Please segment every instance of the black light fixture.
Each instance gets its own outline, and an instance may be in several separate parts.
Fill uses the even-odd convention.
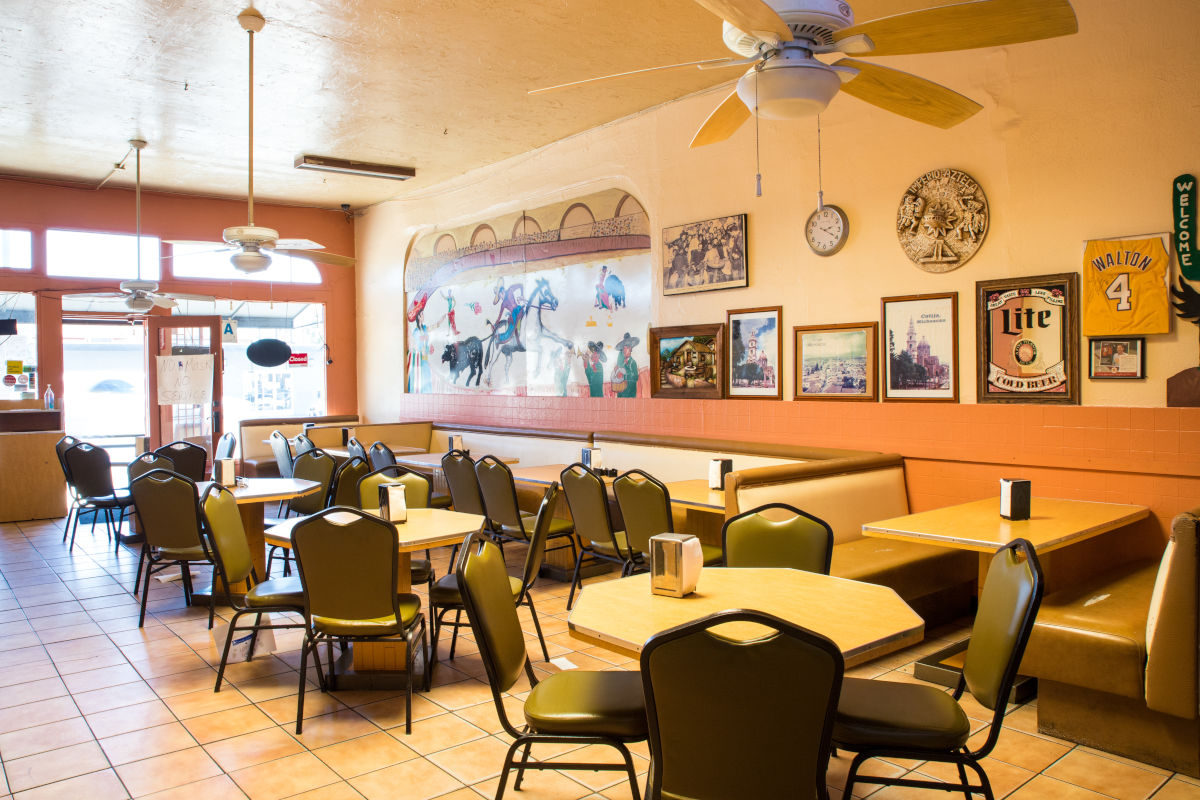
[[[398,180],[407,180],[415,177],[415,168],[393,165],[369,163],[329,157],[306,155],[297,156],[294,164],[295,168]]]
[[[269,367],[280,366],[288,361],[292,353],[290,346],[285,342],[278,339],[269,338],[255,341],[248,346],[246,351],[247,359],[258,366]]]
[[[13,319],[0,319],[0,336],[11,336],[17,334],[17,321],[14,317]]]

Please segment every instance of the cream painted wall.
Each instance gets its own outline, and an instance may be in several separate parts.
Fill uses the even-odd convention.
[[[879,320],[881,296],[958,291],[962,402],[975,402],[975,281],[1007,277],[1079,270],[1083,239],[1170,230],[1170,180],[1179,173],[1200,171],[1195,144],[1200,127],[1200,72],[1193,38],[1200,16],[1196,0],[1161,0],[1133,5],[1119,0],[1075,0],[1081,32],[1074,37],[992,50],[883,59],[879,62],[943,83],[981,102],[985,109],[958,128],[943,132],[885,113],[848,96],[837,97],[822,118],[824,199],[845,208],[852,224],[849,242],[836,257],[818,258],[804,245],[801,226],[817,203],[816,121],[762,122],[759,131],[764,194],[755,197],[755,128],[751,122],[727,142],[690,151],[686,144],[724,93],[719,90],[666,105],[473,173],[410,197],[375,206],[357,225],[360,411],[369,419],[395,418],[400,412],[403,325],[402,264],[410,240],[417,234],[616,185],[634,194],[649,212],[652,229],[734,213],[748,213],[750,286],[745,289],[663,298],[656,277],[654,325],[723,320],[728,308],[783,304],[785,333],[794,325]],[[962,169],[981,182],[993,212],[987,240],[972,262],[948,274],[927,274],[909,263],[897,244],[893,220],[901,195],[914,178],[938,166]],[[1164,406],[1166,378],[1198,362],[1197,327],[1175,318],[1172,334],[1148,337],[1148,381],[1088,381],[1084,340],[1080,341],[1084,405]],[[785,396],[791,396],[791,341],[785,343]]]

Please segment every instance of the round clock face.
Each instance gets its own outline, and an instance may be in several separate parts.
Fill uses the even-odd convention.
[[[813,252],[822,256],[829,256],[839,251],[847,240],[849,227],[847,215],[838,206],[826,204],[823,208],[813,212],[808,219],[805,230],[805,238]]]

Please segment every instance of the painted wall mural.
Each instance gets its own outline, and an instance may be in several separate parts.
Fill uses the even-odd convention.
[[[407,325],[406,391],[417,393],[468,393],[544,396],[619,397],[648,396],[649,359],[645,340],[650,317],[652,284],[648,217],[638,202],[622,190],[606,191],[449,230],[439,230],[416,240],[406,265]]]

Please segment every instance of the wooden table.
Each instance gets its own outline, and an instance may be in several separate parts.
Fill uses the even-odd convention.
[[[923,638],[924,622],[891,588],[799,570],[704,568],[696,592],[682,599],[651,594],[649,573],[592,584],[585,587],[569,615],[568,625],[570,637],[636,658],[651,635],[726,609],[752,609],[766,612],[825,635],[838,644],[849,667],[914,644]],[[722,632],[748,638],[762,632],[759,626],[740,624]]]

